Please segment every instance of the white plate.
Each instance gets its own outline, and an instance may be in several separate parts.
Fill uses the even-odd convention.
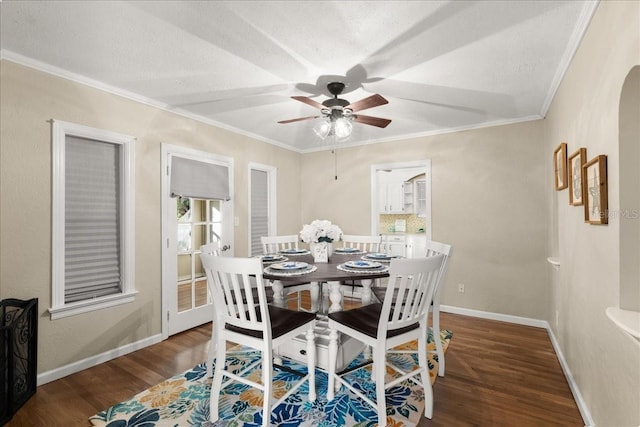
[[[304,249],[283,249],[285,250],[281,250],[280,253],[285,254],[300,254],[305,253],[308,251]]]
[[[274,261],[283,260],[285,257],[279,254],[269,254],[261,256],[261,259],[264,261]]]
[[[348,247],[344,248],[337,248],[333,251],[338,252],[349,253],[356,252],[360,252],[360,250],[356,248],[351,248]]]
[[[303,269],[309,266],[309,264],[305,262],[285,262],[283,263],[279,263],[273,264],[269,267],[276,270],[296,270]]]
[[[359,268],[363,269],[374,268],[379,268],[383,266],[380,263],[361,260],[358,260],[354,261],[349,261],[343,264],[346,266],[352,268]]]
[[[387,260],[392,258],[393,257],[389,255],[384,253],[370,253],[366,255],[366,257],[374,259],[383,259]]]

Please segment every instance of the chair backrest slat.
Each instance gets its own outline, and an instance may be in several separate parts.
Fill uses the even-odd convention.
[[[365,235],[343,235],[342,239],[344,247],[356,248],[357,249],[369,252],[379,252],[382,238],[383,237],[379,235],[375,236]]]
[[[214,299],[215,310],[219,313],[223,313],[223,319],[224,323],[247,329],[262,331],[265,338],[270,337],[270,322],[268,311],[267,300],[262,275],[262,264],[260,258],[240,258],[215,256],[211,254],[201,253],[202,263],[208,278],[212,284],[214,295],[225,296]],[[257,302],[252,291],[256,283],[257,297]]]
[[[438,280],[441,267],[445,257],[441,254],[429,257],[405,259],[393,259],[390,264],[390,276],[384,301],[378,328],[379,339],[383,339],[388,331],[409,326],[426,318]]]
[[[281,236],[261,236],[261,241],[263,248],[263,254],[271,254],[276,253],[282,250],[293,249],[298,249],[298,242],[299,240],[297,235],[285,235]]]

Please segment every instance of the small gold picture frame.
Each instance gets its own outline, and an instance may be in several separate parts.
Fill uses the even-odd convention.
[[[554,152],[554,168],[555,184],[556,190],[560,190],[564,189],[568,187],[567,172],[567,143],[561,143]]]
[[[585,203],[584,204],[585,222],[592,224],[608,224],[608,196],[607,173],[607,155],[598,155],[583,166],[584,174],[584,183],[585,187],[584,196]]]
[[[580,148],[568,157],[568,172],[569,194],[569,201],[570,205],[577,206],[583,205],[584,201],[584,171],[583,167],[586,162],[586,148]]]

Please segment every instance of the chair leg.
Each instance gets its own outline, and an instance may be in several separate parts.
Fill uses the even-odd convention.
[[[307,346],[307,355],[308,373],[309,401],[313,402],[316,400],[315,377],[316,351],[315,340],[315,336],[313,328],[311,328],[306,332]]]
[[[328,375],[327,396],[327,400],[329,401],[333,400],[335,393],[335,379],[337,358],[338,348],[338,331],[331,329],[329,333],[328,353],[329,362]]]
[[[263,403],[263,418],[262,427],[268,427],[270,424],[270,419],[272,407],[272,388],[273,366],[272,355],[266,343],[262,351],[262,381],[264,386]]]
[[[432,321],[433,325],[432,332],[433,338],[435,342],[436,347],[436,351],[438,359],[438,375],[442,377],[445,375],[445,359],[442,342],[440,336],[439,307],[439,303],[434,303],[433,308],[432,317]]]
[[[225,342],[216,342],[216,363],[214,375],[211,387],[210,408],[210,419],[212,423],[219,419],[219,398],[221,390],[224,373],[223,372],[225,368],[226,344]]]
[[[376,386],[376,401],[378,417],[378,423],[379,427],[383,427],[386,426],[386,388],[385,380],[386,368],[385,364],[386,360],[386,351],[384,346],[379,345],[373,348],[373,376]]]
[[[206,378],[212,378],[213,374],[212,364],[216,354],[217,335],[216,330],[216,326],[219,322],[214,319],[212,326],[212,330],[210,342],[208,352],[208,358],[206,362]]]
[[[418,355],[419,367],[422,368],[421,377],[421,381],[423,385],[425,400],[425,417],[431,419],[433,414],[433,392],[430,378],[428,362],[427,361],[427,344],[426,333],[421,333],[418,342]],[[426,322],[425,322],[425,327],[420,329],[426,332]]]

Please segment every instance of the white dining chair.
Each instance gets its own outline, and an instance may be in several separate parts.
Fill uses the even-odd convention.
[[[276,254],[279,252],[284,250],[299,249],[298,245],[299,241],[298,235],[282,235],[280,236],[261,236],[261,242],[264,255]],[[283,281],[283,290],[288,300],[289,296],[295,294],[296,296],[296,301],[298,310],[301,310],[302,298],[302,291],[310,289],[310,282],[297,282]]]
[[[299,249],[298,245],[299,241],[298,235],[292,235],[268,236],[261,236],[261,242],[263,249],[263,254],[275,254],[283,250],[294,249]]]
[[[408,379],[423,388],[425,399],[425,417],[431,418],[433,413],[433,395],[427,360],[427,315],[434,293],[444,256],[438,255],[432,257],[391,260],[387,293],[383,302],[368,305],[345,311],[336,312],[328,314],[329,342],[329,362],[327,400],[332,401],[335,395],[335,385],[336,381],[377,410],[379,426],[386,426],[386,390]],[[336,373],[338,349],[338,334],[345,334],[362,342],[371,348],[373,364],[371,378],[376,390],[376,402],[372,401],[362,391],[342,376],[355,370],[350,369],[343,373]],[[418,341],[418,368],[407,372],[405,367],[399,368],[386,360],[387,350],[414,340]],[[399,373],[387,382],[386,374],[389,369]],[[394,294],[396,299],[404,300],[404,304],[395,303]],[[359,366],[355,369],[361,369],[365,366]]]
[[[207,378],[212,377],[212,362],[215,356],[216,349],[215,346],[217,342],[217,336],[216,329],[220,322],[217,317],[215,309],[215,304],[213,304],[213,312],[212,329],[207,360],[206,363],[207,370],[206,371]],[[208,254],[214,256],[220,256],[221,249],[219,240],[211,243],[200,246],[200,254]],[[208,291],[213,301],[213,286],[208,279],[207,282]],[[202,263],[202,256],[201,261]]]
[[[382,239],[382,235],[343,235],[342,237],[343,247],[348,248],[354,248],[366,252],[379,252]]]
[[[294,311],[268,304],[262,274],[262,261],[257,258],[244,258],[222,257],[202,252],[201,259],[207,276],[212,284],[216,309],[216,317],[221,323],[217,329],[216,360],[210,398],[210,419],[212,423],[219,419],[220,394],[222,389],[234,381],[259,389],[264,393],[263,399],[262,426],[269,426],[271,411],[299,388],[304,382],[308,380],[309,392],[308,397],[311,402],[316,400],[315,383],[315,345],[314,330],[317,317],[312,313]],[[306,335],[307,373],[300,373],[300,380],[276,401],[273,395],[273,349],[284,344],[300,334]],[[255,349],[261,352],[261,358],[238,372],[229,371],[226,366],[227,342],[231,342]],[[251,373],[261,365],[262,372],[261,381],[256,381],[251,378]],[[257,282],[257,299],[253,297],[253,279]]]
[[[212,303],[213,315],[211,339],[209,344],[208,357],[206,363],[206,372],[207,378],[212,377],[213,372],[212,367],[212,362],[215,356],[217,339],[217,328],[223,322],[217,318],[215,303]],[[209,254],[213,256],[221,256],[221,248],[219,240],[211,243],[200,246],[200,253]],[[212,299],[214,299],[213,286],[209,279],[207,281],[208,291]],[[266,289],[267,302],[273,301],[273,295],[270,289]],[[252,295],[254,299],[257,299],[257,293],[256,284],[254,280],[252,290]],[[242,299],[246,304],[246,296]],[[245,352],[244,350],[240,350],[239,353]]]
[[[344,248],[353,248],[364,252],[373,253],[380,252],[382,237],[381,235],[343,235],[341,240],[342,240]],[[341,289],[343,292],[348,289],[351,291],[352,297],[356,288],[362,288],[361,282],[357,280],[352,280],[341,283]],[[375,280],[373,286],[379,286],[379,280]]]
[[[449,262],[453,252],[452,245],[447,244],[431,240],[427,240],[425,256],[429,257],[437,255],[444,255],[444,260],[442,264],[437,283],[431,308],[432,316],[432,335],[435,343],[438,360],[438,376],[445,376],[445,358],[443,346],[440,337],[440,299],[445,282],[449,266]],[[372,291],[379,301],[383,301],[386,294],[386,288],[382,287],[372,288]],[[392,352],[401,353],[410,353],[413,351],[403,350],[391,350]]]

